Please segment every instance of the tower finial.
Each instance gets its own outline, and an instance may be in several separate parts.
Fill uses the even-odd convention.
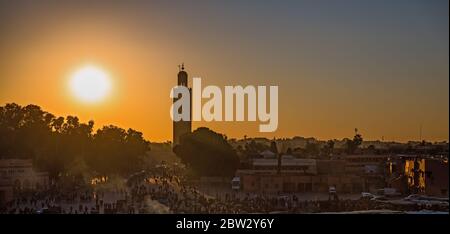
[[[182,63],[181,68],[181,70],[184,70],[184,63]]]

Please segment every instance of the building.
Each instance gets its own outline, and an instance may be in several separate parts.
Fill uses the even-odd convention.
[[[363,174],[376,174],[383,175],[385,166],[390,157],[389,155],[347,155],[343,157],[346,161],[346,170],[348,173]]]
[[[372,192],[382,188],[386,188],[386,171],[388,166],[388,162],[390,158],[390,155],[347,155],[343,157],[345,161],[345,173],[347,174],[359,176],[364,180],[365,185],[364,187],[366,192]]]
[[[37,172],[33,169],[32,160],[28,159],[0,159],[0,205],[13,199],[15,194],[22,191],[39,190],[43,190],[49,188],[49,180],[48,173],[44,172]]]
[[[317,174],[316,161],[317,160],[311,159],[296,158],[290,155],[282,155],[281,158],[281,170],[285,172],[300,171],[305,174]],[[252,160],[252,168],[255,170],[272,170],[276,171],[278,168],[278,158],[257,158]]]
[[[2,207],[5,203],[10,201],[14,199],[13,185],[12,181],[8,179],[4,179],[0,178],[0,207]]]
[[[412,155],[398,155],[390,160],[388,179],[388,186],[395,188],[400,192],[404,194],[424,194],[432,196],[448,197],[449,179],[448,160],[439,159]]]
[[[435,159],[427,159],[425,163],[425,192],[427,195],[445,197],[449,197],[449,174],[448,161],[441,160]]]
[[[347,193],[358,193],[366,190],[367,183],[363,176],[345,173],[345,160],[323,160],[295,158],[291,156],[282,156],[281,161],[281,165],[278,165],[278,160],[271,158],[263,158],[253,159],[252,165],[251,169],[238,170],[236,175],[240,180],[241,189],[246,192],[278,193],[279,192],[285,193],[300,192],[327,192],[331,186],[335,187],[338,192]]]
[[[182,121],[173,121],[173,140],[172,145],[173,147],[180,143],[180,137],[187,133],[190,133],[192,124],[191,120],[187,121],[180,120]],[[180,70],[178,74],[178,86],[181,86],[188,87],[188,75],[186,71],[184,69],[184,64],[180,65]],[[190,98],[192,101],[192,90],[193,89],[189,88]],[[176,97],[172,99],[175,103],[179,98],[180,97]],[[192,108],[191,106],[190,115],[192,118]],[[174,110],[174,112],[177,111],[181,112],[181,108],[178,110]]]
[[[279,192],[286,193],[299,192],[297,193],[306,192],[328,192],[330,186],[334,186],[339,193],[359,193],[365,190],[365,182],[363,178],[359,176],[342,174],[338,175],[321,174],[313,175],[309,175],[294,171],[288,172],[265,171],[263,172],[255,170],[239,170],[236,175],[240,178],[241,184],[241,189],[246,192],[278,193]]]

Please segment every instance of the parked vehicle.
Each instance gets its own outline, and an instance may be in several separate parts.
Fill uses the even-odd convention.
[[[371,199],[375,197],[376,196],[372,194],[367,192],[362,192],[361,195],[361,199]]]
[[[240,184],[241,186],[240,181],[240,177],[234,177],[231,182],[232,188],[234,190],[240,190]]]
[[[334,186],[330,186],[329,189],[329,193],[331,194],[335,194],[336,192],[336,188]]]
[[[376,191],[376,195],[383,196],[391,197],[394,196],[399,196],[401,195],[396,189],[392,188],[382,188],[384,189],[379,189]]]

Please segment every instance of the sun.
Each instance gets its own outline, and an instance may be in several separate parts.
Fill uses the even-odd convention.
[[[92,65],[87,65],[75,71],[70,77],[69,87],[74,96],[81,101],[89,103],[93,103],[98,102],[104,99],[109,93],[111,89],[111,78],[109,74],[100,68]]]

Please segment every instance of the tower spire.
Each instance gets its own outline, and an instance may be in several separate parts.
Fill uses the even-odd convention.
[[[184,62],[180,65],[178,65],[179,71],[184,71]]]

